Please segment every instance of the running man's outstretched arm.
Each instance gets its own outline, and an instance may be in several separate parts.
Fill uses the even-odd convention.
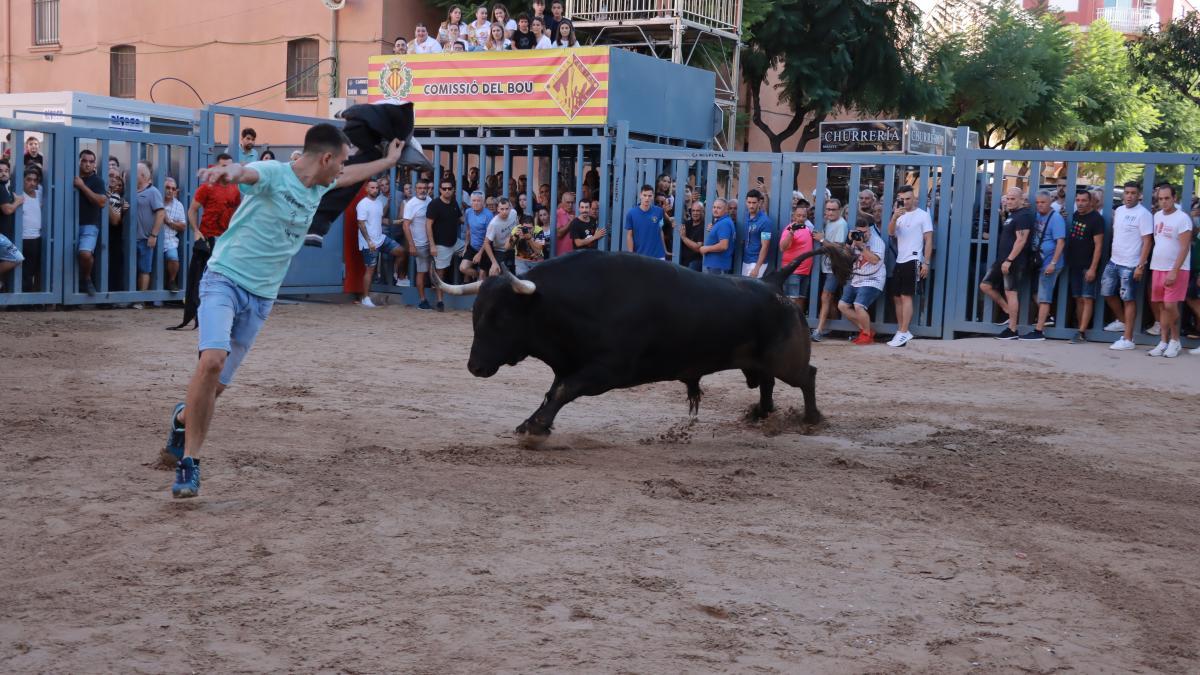
[[[237,184],[252,185],[256,184],[260,177],[258,172],[251,167],[235,163],[231,163],[223,166],[219,165],[203,169],[198,172],[198,177],[202,185],[215,183],[223,177],[227,179],[229,183]]]
[[[387,157],[371,162],[345,166],[337,179],[338,185],[352,185],[364,181],[377,174],[385,172],[396,166],[404,146],[403,141],[395,139],[388,145]]]

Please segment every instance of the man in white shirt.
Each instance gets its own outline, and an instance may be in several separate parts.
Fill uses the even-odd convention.
[[[430,184],[429,180],[421,179],[415,184],[415,196],[404,204],[403,217],[403,226],[409,254],[416,262],[416,278],[418,295],[421,302],[426,302],[425,288],[428,278],[430,259],[430,243],[428,237],[426,223],[426,211],[431,200],[428,194]]]
[[[845,287],[838,308],[860,331],[853,342],[857,345],[868,345],[873,343],[875,334],[871,329],[870,308],[883,291],[886,275],[884,260],[886,245],[870,221],[861,220],[855,223],[855,228],[849,235],[850,250],[855,256],[852,279]]]
[[[172,293],[178,293],[180,289],[178,282],[178,273],[180,268],[178,235],[187,230],[187,217],[185,208],[178,194],[178,185],[174,178],[168,176],[164,181],[164,226],[161,231],[162,235],[162,246],[165,264],[166,289]]]
[[[387,199],[380,194],[379,184],[378,180],[369,180],[366,184],[366,197],[360,200],[356,208],[356,216],[358,231],[358,243],[364,265],[362,306],[368,308],[377,307],[370,299],[370,288],[379,259],[380,252],[396,257],[402,249],[401,245],[382,231]]]
[[[1116,319],[1104,327],[1106,331],[1123,333],[1122,340],[1131,341],[1136,314],[1136,303],[1138,284],[1142,279],[1151,250],[1151,240],[1154,230],[1153,216],[1141,203],[1141,187],[1135,180],[1124,184],[1123,195],[1123,205],[1115,210],[1113,218],[1113,238],[1110,259],[1104,269],[1101,279],[1101,292]]]
[[[913,313],[913,300],[918,281],[926,278],[930,269],[929,261],[933,250],[933,227],[929,213],[917,207],[917,198],[911,185],[902,185],[897,191],[897,203],[888,227],[889,235],[897,238],[897,256],[893,276],[893,292],[898,326],[898,330],[892,340],[887,343],[889,347],[904,347],[913,337],[909,329]]]
[[[517,214],[512,210],[510,200],[502,197],[497,203],[497,213],[488,225],[485,239],[483,243],[483,252],[491,261],[491,266],[489,272],[491,276],[499,276],[506,270],[515,273],[515,263],[513,253],[508,247],[509,240],[514,229],[518,223]]]
[[[1179,320],[1179,303],[1186,299],[1191,267],[1190,252],[1193,225],[1189,215],[1175,206],[1176,192],[1174,187],[1168,184],[1155,189],[1155,197],[1160,210],[1153,215],[1154,244],[1150,267],[1152,273],[1151,302],[1162,302],[1160,315],[1161,331],[1160,342],[1148,352],[1149,356],[1177,357],[1181,350]]]
[[[436,39],[429,36],[427,28],[424,23],[417,23],[415,27],[415,33],[414,40],[408,46],[408,54],[420,54],[441,53],[443,49]]]

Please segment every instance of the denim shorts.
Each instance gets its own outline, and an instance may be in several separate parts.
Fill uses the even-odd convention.
[[[861,286],[857,287],[847,284],[844,289],[841,298],[841,303],[857,305],[865,309],[870,307],[882,293],[881,289],[871,286]]]
[[[704,267],[704,273],[708,274],[719,275],[729,275],[730,271],[726,269],[710,267]]]
[[[1037,301],[1041,304],[1051,304],[1054,300],[1054,292],[1057,282],[1062,270],[1062,265],[1056,265],[1055,270],[1052,274],[1048,276],[1044,273],[1044,269],[1038,275],[1038,290]]]
[[[1069,292],[1071,297],[1076,298],[1095,298],[1098,286],[1098,281],[1094,280],[1090,282],[1086,281],[1086,276],[1087,268],[1082,266],[1071,267],[1068,274],[1069,280]]]
[[[179,262],[179,251],[177,247],[171,247],[164,249],[164,259],[168,261]]]
[[[200,302],[198,310],[199,334],[198,351],[217,349],[224,350],[228,355],[219,378],[220,383],[227,386],[231,383],[235,372],[253,344],[257,335],[272,309],[274,300],[261,297],[250,293],[220,273],[208,268],[201,279],[199,288]]]
[[[836,275],[831,272],[829,273],[824,273],[821,290],[825,293],[836,295],[841,285]]]
[[[1101,295],[1106,297],[1118,295],[1122,301],[1133,301],[1137,298],[1138,282],[1133,279],[1135,269],[1118,265],[1109,261],[1104,268],[1101,280]]]
[[[803,275],[792,274],[786,279],[784,287],[785,295],[790,298],[808,298],[811,280],[811,276],[807,274]]]
[[[1025,263],[1022,258],[1010,264],[1009,274],[1003,274],[1002,267],[1004,260],[998,259],[991,266],[981,282],[989,284],[993,288],[1001,288],[1005,291],[1017,291],[1021,284]]]
[[[94,252],[99,238],[99,227],[95,225],[79,225],[77,248],[78,251]]]
[[[139,274],[150,274],[153,267],[155,248],[149,245],[147,239],[139,239],[136,241],[137,261],[137,270]]]
[[[19,247],[4,235],[0,233],[0,262],[24,262],[24,257]]]
[[[386,253],[390,255],[401,245],[389,236],[385,235],[383,241],[377,246],[375,251],[371,251],[368,247],[360,250],[363,262],[366,267],[373,267],[377,265],[380,253]]]

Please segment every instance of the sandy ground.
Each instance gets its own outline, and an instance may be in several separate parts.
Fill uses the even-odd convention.
[[[511,430],[537,406],[551,377],[545,365],[530,361],[480,381],[465,371],[471,326],[467,314],[305,303],[278,307],[220,408],[205,454],[202,497],[182,503],[168,497],[171,474],[154,466],[169,409],[182,394],[194,357],[195,333],[165,333],[179,310],[0,313],[0,672],[243,672],[247,671],[440,672],[1197,672],[1200,668],[1200,430],[1200,357],[1152,360],[1132,352],[1116,367],[1104,347],[920,341],[901,351],[828,342],[815,346],[819,402],[829,422],[807,430],[786,409],[802,405],[799,390],[776,388],[783,414],[761,425],[741,421],[754,396],[735,372],[707,378],[699,420],[688,420],[683,384],[661,384],[579,401],[564,409],[547,449],[518,449]]]

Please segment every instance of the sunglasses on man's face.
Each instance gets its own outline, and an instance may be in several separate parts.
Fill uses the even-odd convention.
[[[449,191],[453,190],[453,188],[449,186],[442,186],[440,189],[443,191]]]

